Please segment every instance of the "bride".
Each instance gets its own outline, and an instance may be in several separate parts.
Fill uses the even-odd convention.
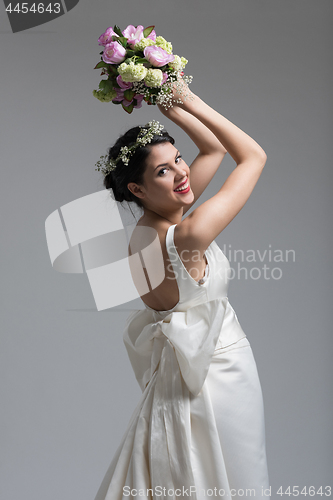
[[[147,245],[144,228],[149,228],[157,234],[161,246],[165,275],[162,281],[141,296],[145,309],[131,314],[126,323],[124,340],[132,366],[143,393],[105,476],[95,500],[121,499],[127,497],[174,499],[178,497],[200,500],[230,496],[237,499],[251,494],[258,498],[269,498],[269,484],[266,458],[264,412],[261,387],[251,346],[227,297],[230,265],[215,240],[246,203],[263,170],[266,160],[266,153],[251,137],[191,92],[183,81],[183,92],[174,91],[174,106],[168,109],[160,108],[162,113],[181,128],[198,147],[199,152],[192,164],[188,166],[176,141],[155,121],[143,127],[134,127],[118,139],[109,151],[104,180],[105,187],[111,190],[116,201],[135,202],[144,212],[132,234],[129,249],[130,257],[143,251]],[[227,151],[237,165],[217,193],[183,218],[209,184]],[[147,260],[145,266],[147,281],[152,279]],[[136,273],[133,265],[133,280]]]

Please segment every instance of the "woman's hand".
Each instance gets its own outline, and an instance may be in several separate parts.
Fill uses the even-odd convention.
[[[170,118],[174,112],[174,108],[181,108],[187,111],[189,103],[194,101],[199,98],[190,90],[188,86],[185,82],[182,77],[179,77],[177,81],[173,85],[172,94],[172,107],[165,109],[163,105],[158,104],[160,111],[166,116]]]

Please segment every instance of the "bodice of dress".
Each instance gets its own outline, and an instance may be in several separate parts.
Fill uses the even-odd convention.
[[[227,297],[230,272],[230,266],[228,260],[218,246],[215,241],[210,244],[205,253],[207,263],[203,280],[196,281],[188,272],[177,251],[174,241],[174,234],[176,223],[168,228],[166,236],[166,246],[169,258],[172,266],[179,290],[179,302],[171,309],[164,311],[156,311],[145,304],[146,308],[154,313],[156,318],[160,318],[173,311],[184,311],[193,306],[217,298]]]
[[[171,346],[178,361],[181,374],[189,390],[195,395],[199,393],[207,374],[210,362],[215,350],[232,344],[246,336],[240,325],[235,312],[229,302],[227,294],[230,277],[230,263],[215,241],[210,244],[205,253],[207,262],[204,278],[198,282],[189,274],[177,251],[174,241],[174,232],[176,224],[169,226],[166,237],[166,247],[179,290],[179,302],[170,310],[156,311],[145,304],[145,309],[133,312],[128,318],[123,336],[124,341],[132,366],[141,389],[144,390],[158,367],[167,340]]]

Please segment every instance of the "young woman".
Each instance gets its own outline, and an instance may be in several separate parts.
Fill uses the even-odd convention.
[[[128,319],[124,333],[124,340],[135,374],[143,393],[95,500],[110,500],[127,498],[164,499],[188,498],[200,500],[211,498],[270,498],[265,443],[264,407],[259,377],[250,344],[227,297],[230,264],[214,240],[233,219],[245,204],[260,176],[266,161],[266,153],[253,139],[195,95],[186,99],[174,91],[174,106],[167,110],[160,108],[162,113],[184,130],[200,150],[192,165],[187,165],[171,136],[153,123],[141,128],[135,127],[122,136],[109,151],[109,167],[105,172],[105,187],[111,188],[115,199],[136,202],[144,212],[132,234],[129,251],[133,278],[139,288],[140,252],[145,266],[145,276],[150,284],[149,290],[140,294],[146,309],[132,313]],[[216,194],[183,218],[210,182],[227,151],[236,162],[236,167]],[[164,276],[154,284],[154,256],[146,236],[152,232],[156,235],[163,261]],[[191,93],[184,83],[185,93]]]

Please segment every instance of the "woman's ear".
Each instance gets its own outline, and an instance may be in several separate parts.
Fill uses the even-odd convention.
[[[135,195],[137,197],[142,199],[145,198],[145,194],[142,188],[137,184],[132,182],[127,185],[127,187],[131,193]]]

